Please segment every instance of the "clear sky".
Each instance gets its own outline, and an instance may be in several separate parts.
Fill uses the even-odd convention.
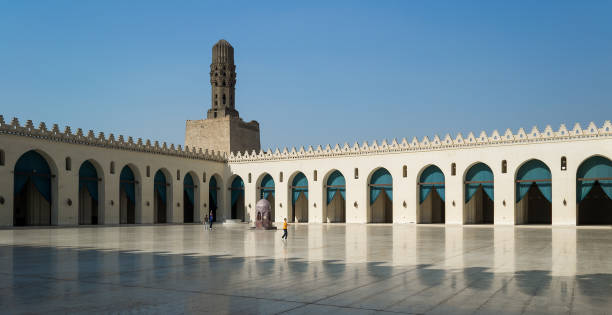
[[[244,120],[260,122],[263,148],[408,138],[438,135],[512,129],[550,124],[556,129],[563,122],[572,127],[575,122],[600,124],[612,118],[612,1],[313,1],[245,2],[227,1],[24,1],[0,0],[0,113],[8,120],[17,115],[23,123],[28,119],[80,128],[183,144],[185,119],[202,119],[210,105],[209,69],[212,45],[222,37],[234,45],[237,68],[236,106]]]

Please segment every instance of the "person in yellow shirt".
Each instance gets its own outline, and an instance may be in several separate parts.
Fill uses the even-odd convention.
[[[288,232],[288,225],[287,220],[288,219],[284,218],[283,227],[283,236],[280,238],[283,239],[287,240]]]

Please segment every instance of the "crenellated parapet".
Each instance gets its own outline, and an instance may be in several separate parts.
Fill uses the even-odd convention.
[[[483,130],[477,136],[471,131],[466,138],[459,132],[453,139],[448,133],[441,139],[437,134],[431,139],[425,137],[420,141],[415,137],[409,142],[405,137],[399,142],[394,138],[390,143],[384,140],[379,142],[375,140],[370,144],[364,141],[361,145],[356,142],[351,146],[347,143],[341,144],[312,147],[313,146],[287,149],[288,148],[263,151],[241,152],[231,152],[228,158],[228,162],[246,162],[320,158],[326,158],[340,156],[376,155],[380,154],[429,151],[468,148],[483,146],[489,146],[508,145],[585,140],[597,138],[612,138],[612,125],[611,121],[606,121],[602,126],[598,128],[593,121],[584,130],[578,122],[569,131],[563,123],[556,132],[549,124],[542,132],[535,126],[527,133],[522,127],[514,133],[508,128],[502,135],[496,129],[489,135]]]
[[[86,135],[80,127],[73,133],[71,126],[66,126],[61,133],[58,123],[53,125],[50,131],[44,121],[36,128],[31,120],[28,120],[23,127],[17,118],[13,118],[10,124],[5,123],[4,116],[0,115],[0,134],[27,137],[50,141],[92,146],[113,149],[165,155],[201,160],[224,162],[228,161],[225,153],[199,149],[186,147],[184,148],[180,145],[168,144],[164,142],[160,145],[159,141],[152,142],[148,139],[144,141],[140,137],[136,141],[131,137],[127,137],[127,140],[122,134],[117,137],[111,133],[106,137],[104,133],[100,132],[96,135],[93,130],[89,130]]]

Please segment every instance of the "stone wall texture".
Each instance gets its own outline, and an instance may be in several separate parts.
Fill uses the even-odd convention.
[[[247,123],[239,118],[228,116],[218,118],[199,120],[189,120],[186,122],[185,145],[194,148],[199,148],[213,150],[216,152],[222,152],[229,154],[232,152],[260,150],[260,139],[259,124],[254,121]]]

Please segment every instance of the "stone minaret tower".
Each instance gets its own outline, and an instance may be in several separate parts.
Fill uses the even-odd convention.
[[[212,62],[210,66],[210,80],[212,88],[211,101],[212,106],[207,114],[207,118],[214,118],[227,116],[238,117],[239,115],[235,108],[235,101],[236,67],[234,63],[234,49],[228,42],[222,39],[215,44],[212,49]]]
[[[259,125],[257,121],[246,122],[241,119],[238,112],[235,108],[236,67],[234,63],[234,48],[226,41],[222,39],[215,44],[212,49],[212,62],[210,66],[211,100],[211,107],[207,112],[207,118],[200,120],[186,120],[185,146],[199,148],[223,152],[227,154],[231,152],[260,150],[260,138]]]

